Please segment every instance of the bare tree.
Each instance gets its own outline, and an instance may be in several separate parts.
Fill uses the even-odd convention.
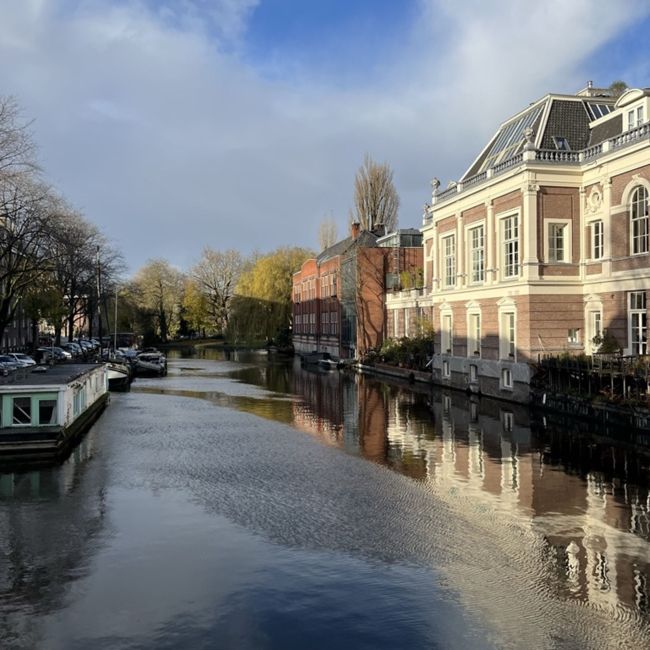
[[[51,257],[51,251],[49,247],[48,206],[49,193],[47,188],[27,177],[0,178],[0,341],[7,326],[13,319],[20,301],[27,291],[42,279],[48,268]]]
[[[5,178],[24,173],[30,174],[38,169],[35,160],[35,146],[29,128],[29,124],[24,122],[20,118],[20,113],[18,105],[12,97],[0,97],[0,176]]]
[[[51,218],[52,230],[52,273],[55,286],[63,297],[65,310],[68,338],[72,339],[75,334],[75,325],[83,318],[87,323],[91,335],[95,312],[99,314],[104,306],[104,291],[112,286],[121,267],[121,256],[113,250],[97,227],[60,199]],[[60,327],[55,323],[57,339]]]
[[[330,216],[325,218],[320,222],[319,229],[319,243],[321,251],[326,249],[333,245],[338,240],[337,225],[333,218]]]
[[[396,229],[399,204],[399,198],[393,182],[393,173],[387,163],[379,164],[374,162],[367,153],[363,164],[357,172],[354,184],[354,200],[357,220],[363,230],[372,230],[382,225],[387,233]]]
[[[201,258],[191,271],[192,276],[198,284],[199,289],[206,299],[210,318],[218,331],[224,331],[228,325],[230,302],[234,294],[235,288],[244,267],[244,261],[240,253],[234,250],[229,250],[222,252],[206,247],[203,251]]]

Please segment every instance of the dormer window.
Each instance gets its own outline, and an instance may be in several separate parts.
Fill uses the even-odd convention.
[[[642,125],[644,121],[644,113],[643,106],[639,106],[634,109],[627,111],[627,129],[630,130],[634,128]]]
[[[571,149],[568,141],[566,137],[560,136],[553,136],[553,139],[556,149],[562,151],[570,151]]]

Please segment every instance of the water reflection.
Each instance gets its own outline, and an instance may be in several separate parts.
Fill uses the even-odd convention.
[[[292,393],[302,399],[282,403],[280,420],[286,422],[289,408],[293,424],[324,441],[423,482],[440,497],[485,518],[514,517],[544,542],[550,574],[546,577],[564,597],[610,609],[618,615],[635,614],[650,620],[650,498],[648,488],[648,456],[606,439],[535,426],[527,409],[488,399],[473,400],[460,393],[447,393],[391,385],[361,376],[308,370],[294,363],[261,360],[241,352],[232,359],[245,364],[231,372],[231,376],[277,394]],[[274,419],[269,397],[244,399],[246,410]]]
[[[28,617],[38,616],[63,603],[68,585],[86,574],[92,557],[99,549],[95,539],[104,531],[106,513],[103,468],[98,468],[93,475],[93,485],[82,485],[88,465],[95,453],[96,438],[92,430],[74,450],[62,466],[29,471],[7,472],[0,474],[0,592],[1,615],[0,620],[0,637],[4,647],[13,647],[14,643],[23,647],[37,647],[33,629]],[[66,522],[64,528],[59,524],[62,519]]]

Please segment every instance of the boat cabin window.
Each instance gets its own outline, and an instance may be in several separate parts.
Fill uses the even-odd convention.
[[[82,387],[75,392],[73,398],[73,414],[75,417],[81,413],[86,407],[86,392],[85,387]]]
[[[56,424],[56,415],[57,399],[41,399],[39,402],[39,425],[51,425]]]
[[[13,425],[27,425],[31,424],[31,397],[13,397]]]

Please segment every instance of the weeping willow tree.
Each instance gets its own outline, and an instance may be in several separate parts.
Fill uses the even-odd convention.
[[[240,344],[259,344],[269,341],[282,342],[289,332],[292,309],[292,275],[299,270],[304,261],[315,255],[311,250],[295,248],[281,248],[267,255],[261,256],[244,271],[240,277],[236,290],[231,302],[231,313],[228,325],[227,337],[230,342]]]

